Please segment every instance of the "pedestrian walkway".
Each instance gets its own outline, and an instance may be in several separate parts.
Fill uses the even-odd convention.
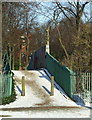
[[[70,99],[69,98],[64,96],[64,94],[60,93],[60,92],[55,85],[54,88],[54,96],[50,96],[50,92],[51,86],[50,79],[43,70],[37,71],[28,71],[24,70],[26,71],[13,71],[14,73],[14,78],[16,83],[15,88],[16,86],[17,100],[9,104],[3,106],[2,104],[0,107],[0,114],[4,116],[4,115],[14,117],[27,117],[46,118],[54,118],[52,117],[60,118],[79,117],[89,117],[90,115],[90,109],[85,108],[78,105]],[[21,90],[22,76],[25,76],[25,96],[21,96]],[[67,116],[64,115],[66,114]],[[20,88],[20,92],[19,90]],[[48,113],[48,117],[47,115]]]

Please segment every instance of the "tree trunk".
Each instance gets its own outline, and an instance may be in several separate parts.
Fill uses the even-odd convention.
[[[10,43],[9,44],[9,59],[10,69],[11,71],[11,58],[12,56]]]
[[[50,53],[49,46],[50,34],[49,35],[50,29],[50,25],[48,25],[47,30],[47,35],[46,48],[46,52],[49,53]]]
[[[29,62],[29,42],[28,33],[27,36],[27,44],[26,57],[26,68]]]
[[[76,5],[77,9],[76,13],[77,11],[76,20],[76,28],[78,32],[80,20],[80,16],[79,5],[79,1],[77,0],[77,7]]]
[[[20,51],[19,60],[19,70],[23,69],[21,67],[21,60],[22,62],[21,57],[21,49],[20,47]]]
[[[66,49],[62,42],[61,35],[59,30],[58,25],[56,20],[54,20],[57,30],[59,38],[60,43],[65,53],[66,57],[67,58],[68,58],[68,54]]]
[[[14,67],[15,57],[14,51],[15,53],[14,49],[15,45],[14,45],[13,50],[13,54],[12,59],[13,59],[12,64],[12,68],[14,71]]]

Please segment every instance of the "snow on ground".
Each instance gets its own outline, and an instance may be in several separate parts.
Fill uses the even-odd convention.
[[[46,74],[43,70],[37,71],[15,71],[14,69],[14,76],[16,83],[16,84],[21,90],[21,80],[22,76],[25,76],[25,84],[26,82],[25,91],[25,96],[21,96],[21,93],[18,91],[17,86],[16,88],[17,97],[16,101],[13,102],[9,104],[5,105],[1,105],[0,107],[0,111],[2,115],[9,115],[13,117],[23,117],[40,118],[61,118],[78,117],[76,118],[85,117],[89,117],[90,115],[90,110],[86,108],[81,108],[82,107],[78,105],[67,97],[69,99],[66,99],[54,85],[54,96],[50,96],[50,90],[51,86],[49,77]],[[24,110],[20,111],[20,110],[13,111],[11,108],[29,108],[31,107],[40,107],[39,110],[37,108],[36,110],[32,109]],[[60,106],[64,107],[64,106],[68,108],[64,108],[58,109],[59,108],[51,109],[41,109],[41,107],[45,107],[48,106],[55,106],[60,107]],[[10,108],[10,109],[11,110],[2,111],[3,108]],[[67,107],[71,106],[70,107],[70,108]],[[74,107],[76,108],[71,108]],[[77,108],[78,106],[79,108]]]
[[[36,110],[22,111],[15,111],[17,112],[13,111],[6,111],[2,112],[3,117],[4,115],[15,118],[89,118],[89,114],[88,114],[87,110],[83,109],[81,110],[77,109],[77,110],[72,109],[70,110],[71,109],[66,110],[68,109],[62,110],[64,109],[58,110],[59,109],[55,110]]]
[[[44,102],[44,98],[40,98],[44,96],[40,95],[40,96],[37,94],[42,94],[47,95],[45,96],[49,98],[45,100],[51,101],[50,104],[54,106],[78,106],[77,104],[69,99],[66,99],[60,92],[60,91],[55,88],[54,91],[54,96],[50,96],[50,88],[51,86],[50,81],[47,75],[41,70],[42,71],[27,71],[29,72],[25,71],[26,72],[22,71],[13,71],[15,75],[17,85],[18,85],[21,90],[21,80],[22,76],[25,76],[26,82],[26,92],[25,96],[20,96],[19,90],[18,92],[17,90],[18,97],[17,95],[17,100],[14,102],[9,104],[9,105],[2,106],[0,106],[4,108],[5,107],[10,107],[11,104],[12,109],[14,107],[30,107],[36,105],[34,104],[38,104],[42,103],[43,100]],[[23,102],[25,104],[19,104]],[[40,91],[36,91],[36,89],[38,90]],[[34,90],[33,88],[34,86]],[[40,88],[37,88],[38,87]]]

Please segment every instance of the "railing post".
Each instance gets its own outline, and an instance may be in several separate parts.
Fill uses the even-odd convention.
[[[54,76],[52,76],[51,79],[51,92],[50,96],[54,96]]]
[[[25,78],[26,77],[22,76],[22,96],[25,96]]]

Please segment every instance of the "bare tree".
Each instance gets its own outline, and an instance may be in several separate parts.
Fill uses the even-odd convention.
[[[19,38],[23,35],[26,35],[27,39],[28,37],[28,32],[31,31],[32,31],[32,26],[35,24],[34,19],[36,18],[36,14],[34,10],[35,9],[36,9],[38,4],[35,2],[36,3],[32,2],[30,3],[14,2],[6,2],[2,3],[2,13],[3,21],[2,26],[3,24],[2,28],[3,38],[3,50],[4,52],[7,48],[9,42],[10,46],[11,48],[12,46],[12,50],[14,46],[14,43],[16,47],[15,52],[17,49],[19,53],[20,49],[20,45],[18,44],[22,44],[22,40]],[[12,61],[13,59],[13,51],[12,52]],[[27,48],[29,45],[28,43]],[[28,57],[28,54],[27,55]]]

